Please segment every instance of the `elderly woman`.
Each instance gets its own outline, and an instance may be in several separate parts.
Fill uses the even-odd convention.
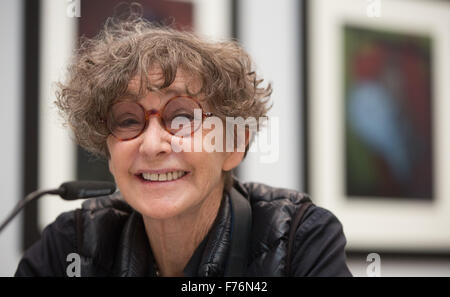
[[[239,140],[237,130],[226,123],[226,117],[259,118],[266,116],[271,87],[261,87],[262,79],[257,78],[248,55],[236,42],[209,42],[191,34],[153,25],[139,18],[122,21],[110,20],[98,37],[83,42],[69,70],[68,81],[59,84],[56,103],[81,146],[98,155],[106,157],[119,190],[111,196],[87,200],[80,209],[60,215],[57,220],[45,229],[40,240],[27,251],[19,264],[16,276],[66,276],[69,270],[68,255],[75,253],[80,256],[80,274],[84,276],[349,276],[344,249],[346,242],[340,222],[329,211],[312,205],[306,195],[291,190],[279,189],[256,183],[243,184],[232,178],[231,171],[242,162],[252,138],[252,127],[246,127],[243,139]],[[214,151],[209,148],[204,138],[214,136]],[[231,136],[236,142],[231,150],[224,148]],[[213,125],[203,125],[211,118],[220,119]],[[237,149],[239,141],[245,145],[245,150]]]

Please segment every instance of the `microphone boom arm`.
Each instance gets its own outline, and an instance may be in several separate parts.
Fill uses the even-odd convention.
[[[88,198],[102,196],[111,194],[116,190],[115,184],[110,182],[88,181],[74,181],[72,182],[66,182],[61,185],[58,189],[44,190],[35,191],[27,195],[23,200],[19,201],[17,205],[6,219],[0,226],[0,233],[17,214],[29,203],[39,198],[44,195],[48,194],[52,194],[61,196],[65,200],[72,200]]]
[[[10,214],[1,225],[0,228],[0,234],[2,231],[15,216],[29,203],[39,198],[44,195],[49,194],[60,194],[60,189],[53,189],[51,190],[47,190],[35,191],[27,195],[23,200],[19,201],[19,202]]]

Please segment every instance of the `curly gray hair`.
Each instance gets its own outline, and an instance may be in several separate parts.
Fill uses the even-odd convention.
[[[261,88],[262,79],[258,79],[252,65],[250,57],[239,44],[233,41],[210,42],[191,33],[179,31],[167,27],[157,26],[139,17],[134,16],[125,20],[110,18],[106,23],[102,31],[93,39],[83,39],[73,61],[68,68],[67,81],[58,83],[56,104],[69,127],[73,130],[77,143],[92,153],[109,158],[106,139],[110,133],[104,121],[109,108],[115,100],[125,94],[130,80],[137,77],[140,81],[139,93],[142,95],[151,90],[163,89],[171,85],[179,68],[197,78],[201,84],[200,94],[218,117],[250,117],[259,118],[265,116],[270,107],[268,103],[271,92],[271,84]],[[149,70],[158,66],[162,70],[163,83],[155,86],[149,79]],[[229,186],[231,175],[224,182]]]

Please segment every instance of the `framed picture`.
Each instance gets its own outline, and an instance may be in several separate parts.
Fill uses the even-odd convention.
[[[343,224],[349,250],[364,251],[450,253],[450,247],[450,138],[448,130],[450,126],[450,1],[384,0],[375,1],[346,0],[338,1],[316,0],[307,2],[307,37],[305,44],[307,52],[307,161],[308,189],[317,204],[333,211]]]

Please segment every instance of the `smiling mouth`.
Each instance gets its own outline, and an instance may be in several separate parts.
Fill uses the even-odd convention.
[[[142,173],[138,175],[139,177],[145,181],[158,182],[163,182],[174,181],[180,179],[189,173],[185,171],[177,170],[179,171],[175,171],[163,173]]]

